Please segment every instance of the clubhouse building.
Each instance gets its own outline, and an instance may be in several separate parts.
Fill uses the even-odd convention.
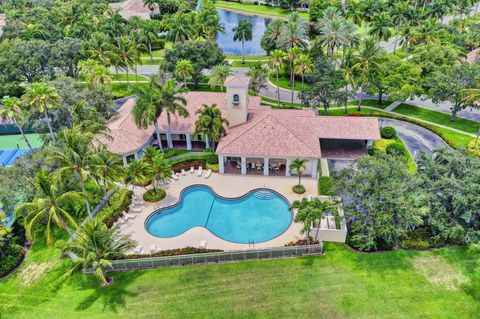
[[[162,140],[157,140],[153,124],[145,129],[138,128],[133,120],[132,110],[135,102],[133,98],[126,101],[108,124],[113,139],[106,143],[109,150],[122,156],[126,165],[130,160],[141,158],[145,149],[151,146],[159,146],[160,142],[164,148],[175,149],[199,150],[210,147],[195,130],[196,113],[204,104],[209,105],[216,104],[229,123],[226,135],[221,137],[216,149],[219,160],[219,173],[290,176],[291,172],[287,169],[293,159],[302,158],[308,161],[304,174],[316,178],[319,164],[324,168],[327,159],[344,160],[352,160],[367,154],[367,146],[380,137],[378,119],[373,117],[335,116],[318,116],[313,109],[292,110],[284,109],[275,109],[262,105],[260,96],[248,96],[249,78],[242,76],[231,76],[225,81],[226,93],[200,92],[189,92],[184,95],[187,102],[186,108],[191,116],[184,118],[171,116],[171,127],[169,133],[166,114],[162,114],[158,119]]]

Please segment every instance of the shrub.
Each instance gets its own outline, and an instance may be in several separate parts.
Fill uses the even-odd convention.
[[[206,167],[208,168],[206,169],[211,169],[212,171],[213,172],[218,173],[219,171],[219,165],[217,164],[209,164],[207,163]]]
[[[396,142],[395,143],[389,144],[386,148],[386,153],[391,155],[404,156],[407,154],[407,151],[405,147],[402,143]]]
[[[213,154],[209,154],[206,158],[206,163],[209,164],[218,164],[219,160],[218,162],[218,156],[216,154],[212,153]]]
[[[0,278],[8,273],[20,263],[23,257],[23,251],[21,246],[12,241],[5,244],[2,248],[2,258],[0,258]]]
[[[116,221],[121,217],[123,212],[128,211],[130,204],[131,206],[133,192],[125,188],[121,189],[110,198],[109,204],[102,209],[98,215],[101,220],[107,225],[110,229]]]
[[[332,177],[328,176],[320,176],[318,180],[318,191],[319,195],[327,195],[329,196],[334,195],[333,186],[333,181]]]
[[[165,41],[160,39],[155,41],[154,41],[153,45],[153,49],[156,50],[161,50],[165,48]]]
[[[382,128],[380,134],[381,132],[381,137],[386,139],[390,139],[395,138],[397,134],[395,128],[388,126]]]
[[[165,198],[166,194],[164,190],[160,189],[157,189],[156,191],[153,189],[151,189],[144,193],[143,198],[145,201],[152,202],[157,202]]]
[[[480,141],[477,142],[477,144],[475,139],[468,144],[468,149],[469,153],[475,156],[480,157]]]
[[[162,250],[150,255],[138,255],[134,254],[124,255],[119,256],[117,259],[133,259],[151,257],[175,256],[180,255],[196,254],[201,253],[218,252],[222,252],[224,250],[214,249],[206,249],[191,247],[186,247],[182,248],[166,250]]]
[[[430,246],[428,242],[424,240],[406,239],[401,242],[401,247],[405,249],[409,249],[422,250],[428,249]]]
[[[295,187],[294,185],[292,189],[295,193],[299,194],[303,194],[305,191],[305,189],[303,185],[295,185]]]

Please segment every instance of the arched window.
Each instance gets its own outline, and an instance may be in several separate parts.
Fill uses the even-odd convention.
[[[233,97],[233,101],[234,103],[238,103],[240,102],[240,98],[238,94],[234,94]]]

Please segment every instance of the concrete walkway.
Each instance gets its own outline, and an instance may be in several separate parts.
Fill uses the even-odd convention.
[[[394,107],[395,108],[403,102],[400,101],[396,101],[394,102],[384,109],[386,111],[393,111]]]

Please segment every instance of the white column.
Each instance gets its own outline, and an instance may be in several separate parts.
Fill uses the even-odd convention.
[[[264,163],[263,172],[264,176],[268,176],[269,174],[269,158],[264,158]]]
[[[209,140],[208,135],[205,139],[206,149],[208,149],[210,147],[209,142]]]
[[[167,134],[167,142],[168,148],[173,149],[173,144],[172,137],[171,133],[167,133],[166,136]]]
[[[322,176],[330,176],[329,171],[328,160],[326,158],[322,158],[321,161]]]
[[[367,148],[373,146],[373,140],[367,140]]]
[[[218,155],[219,165],[219,173],[222,174],[225,172],[224,163],[225,165],[224,161],[224,157],[220,155]]]
[[[246,175],[247,170],[246,163],[246,159],[245,157],[241,157],[241,173],[242,175]]]
[[[138,160],[138,153],[137,155],[138,149],[136,152],[135,150],[134,156],[135,160]]]
[[[290,175],[291,177],[290,169],[291,159],[288,159],[287,157],[286,162],[286,169],[285,176],[289,177]]]
[[[192,148],[191,138],[191,134],[187,133],[185,134],[186,138],[186,142],[187,150],[191,150]]]
[[[127,161],[126,156],[123,156],[123,162],[124,166],[127,166],[128,165]]]
[[[312,160],[311,175],[314,180],[315,179],[318,177],[318,159],[314,159]]]

